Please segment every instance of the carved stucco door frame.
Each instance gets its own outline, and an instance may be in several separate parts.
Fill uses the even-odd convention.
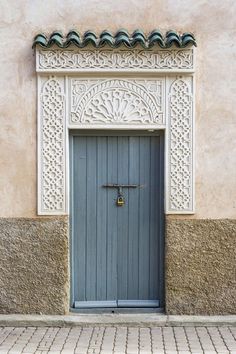
[[[91,48],[81,49],[76,48],[64,49],[53,48],[49,49],[43,49],[36,47],[36,64],[38,88],[38,215],[69,215],[69,149],[68,138],[70,129],[123,129],[132,130],[161,129],[165,130],[165,214],[194,214],[194,63],[195,52],[194,48],[179,49],[154,49],[150,50],[138,49],[95,49]],[[124,102],[118,110],[113,107],[118,102]]]

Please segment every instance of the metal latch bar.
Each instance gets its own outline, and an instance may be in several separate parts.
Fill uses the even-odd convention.
[[[103,187],[112,188],[135,188],[140,187],[140,185],[134,184],[106,184],[108,185],[103,185]]]

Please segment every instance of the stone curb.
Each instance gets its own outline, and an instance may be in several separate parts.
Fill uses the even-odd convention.
[[[5,327],[68,327],[81,326],[85,327],[92,326],[121,326],[144,327],[160,327],[183,326],[236,326],[236,315],[224,316],[179,316],[159,314],[101,314],[97,315],[93,314],[76,314],[63,316],[41,315],[24,315],[15,314],[11,315],[0,315],[0,326]]]

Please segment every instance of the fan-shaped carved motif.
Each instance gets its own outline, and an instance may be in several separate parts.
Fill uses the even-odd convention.
[[[72,84],[72,98],[71,123],[84,124],[150,124],[158,124],[162,123],[163,114],[161,104],[161,81],[153,84],[152,88],[154,92],[149,91],[145,86],[137,83],[133,80],[131,81],[125,80],[114,79],[110,80],[104,80],[89,87],[88,82],[78,81],[74,81]]]

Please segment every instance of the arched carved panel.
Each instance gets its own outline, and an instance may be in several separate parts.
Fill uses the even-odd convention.
[[[163,96],[164,85],[163,80],[129,80],[119,79],[93,80],[71,79],[70,84],[71,109],[70,114],[70,125],[81,127],[86,126],[97,126],[101,125],[106,127],[116,125],[126,126],[130,124],[139,126],[143,124],[159,125],[163,125],[164,121],[164,116],[163,112],[164,104]]]

